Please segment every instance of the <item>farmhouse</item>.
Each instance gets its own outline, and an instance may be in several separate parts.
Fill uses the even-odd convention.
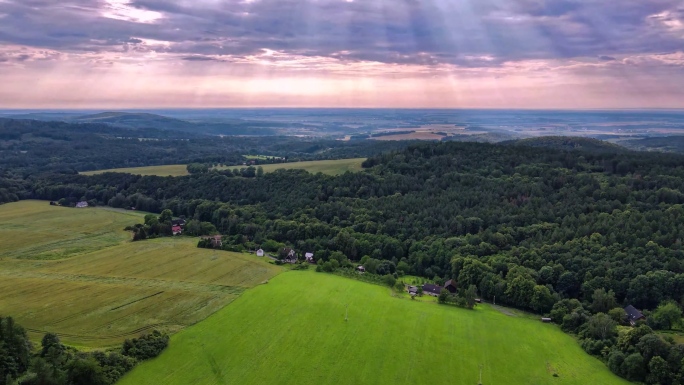
[[[88,203],[84,201],[81,201],[76,204],[76,208],[86,208],[88,207]]]
[[[424,284],[423,287],[423,292],[429,295],[434,296],[439,296],[440,293],[442,289],[442,287],[438,285],[432,284]]]
[[[408,293],[412,295],[413,295],[417,294],[418,290],[418,288],[417,286],[413,286],[409,285],[407,289]]]
[[[357,267],[357,271],[361,273],[365,273],[365,269],[363,265],[362,267],[361,265]]]
[[[297,261],[297,257],[295,252],[294,249],[286,248],[283,250],[286,255],[286,257],[282,260],[286,263],[296,263]]]
[[[457,285],[455,280],[449,280],[445,283],[444,288],[446,289],[452,294],[458,293],[457,292],[458,290]]]
[[[310,252],[306,252],[308,253],[305,253],[305,258],[306,262],[311,263],[315,263],[314,256],[314,254]]]
[[[629,305],[624,309],[628,317],[628,319],[631,325],[634,326],[636,325],[637,321],[641,320],[645,320],[646,318],[641,312],[631,305]]]
[[[222,236],[220,235],[217,235],[213,236],[203,236],[202,239],[206,240],[210,240],[211,242],[212,247],[217,248],[223,247],[222,246]]]
[[[177,235],[181,235],[182,233],[182,228],[180,226],[176,225],[174,226],[172,226],[172,233],[174,236]]]
[[[264,255],[264,251],[263,249],[259,249],[256,251],[256,255],[259,257],[263,257]]]

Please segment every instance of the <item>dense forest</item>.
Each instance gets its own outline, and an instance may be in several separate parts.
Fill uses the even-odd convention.
[[[131,207],[156,213],[168,208],[175,214],[210,223],[238,244],[278,243],[316,252],[322,256],[338,250],[354,261],[365,256],[392,261],[403,272],[437,279],[456,278],[461,284],[477,284],[484,298],[495,296],[501,300],[520,307],[530,307],[529,296],[506,294],[509,276],[522,274],[526,281],[549,286],[560,297],[589,299],[596,288],[612,289],[618,301],[651,310],[663,299],[681,300],[684,290],[683,248],[684,156],[650,153],[587,153],[468,143],[416,144],[405,150],[372,157],[363,164],[368,171],[335,177],[294,170],[283,170],[252,178],[237,177],[232,172],[213,172],[176,178],[146,177],[110,173],[96,176],[56,175],[24,180],[15,189],[18,198],[89,200],[116,207]]]
[[[438,283],[454,278],[462,289],[476,288],[480,297],[546,315],[580,337],[585,350],[604,359],[614,372],[629,379],[664,384],[680,384],[684,347],[663,339],[652,330],[674,328],[673,310],[679,311],[684,295],[684,156],[658,153],[638,153],[585,141],[586,149],[572,141],[553,139],[558,146],[499,145],[451,142],[392,145],[377,144],[361,172],[330,176],[297,170],[240,174],[227,171],[211,171],[173,178],[108,173],[91,177],[69,173],[45,173],[0,179],[0,200],[34,199],[59,200],[68,205],[84,199],[95,204],[153,212],[184,217],[198,226],[197,234],[217,232],[224,235],[224,247],[234,250],[263,248],[271,253],[292,246],[298,253],[313,252],[322,265],[335,259],[334,268],[363,263],[370,274],[417,275]],[[630,304],[644,311],[648,323],[618,337],[616,326],[628,324],[622,307]],[[341,147],[339,151],[361,151],[366,147]],[[308,145],[297,141],[290,149]],[[154,234],[166,233],[165,229],[155,228]],[[308,143],[317,149],[324,144]]]

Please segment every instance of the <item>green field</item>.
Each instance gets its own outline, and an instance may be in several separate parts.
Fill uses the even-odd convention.
[[[355,158],[353,159],[328,160],[285,163],[261,165],[265,173],[266,172],[272,172],[279,169],[302,169],[314,174],[319,172],[330,175],[337,175],[342,174],[348,171],[354,172],[362,169],[361,165],[365,158]],[[247,166],[232,166],[223,168],[238,169],[243,168]]]
[[[148,176],[146,175],[167,176],[182,176],[189,175],[187,169],[187,165],[181,164],[177,165],[150,166],[144,167],[122,168],[102,170],[95,171],[81,172],[84,175],[92,175],[101,174],[107,172],[127,173]]]
[[[249,288],[259,284],[279,273],[282,269],[250,255],[196,248],[197,239],[181,237],[130,243],[130,234],[122,230],[124,226],[141,221],[141,214],[93,208],[81,209],[49,206],[47,202],[24,201],[0,206],[0,314],[11,315],[29,330],[31,338],[37,341],[47,331],[58,333],[65,343],[85,347],[100,347],[118,345],[126,338],[134,337],[153,328],[174,332],[203,319],[232,301]]]
[[[253,384],[426,384],[473,385],[478,383],[479,365],[483,365],[482,384],[583,384],[629,384],[611,373],[601,362],[585,353],[573,338],[563,333],[555,325],[543,324],[536,319],[507,316],[485,304],[472,311],[392,296],[389,289],[327,274],[292,271],[277,276],[267,284],[251,289],[231,304],[200,323],[172,336],[170,347],[159,357],[139,366],[121,380],[120,385]],[[348,303],[348,318],[345,322],[345,307]]]
[[[317,173],[319,172],[330,175],[337,175],[342,174],[347,171],[359,171],[362,169],[361,165],[365,158],[356,158],[352,159],[312,161],[285,163],[261,165],[265,172],[271,172],[280,169],[302,169],[312,173]],[[162,166],[156,166],[142,167],[113,169],[83,172],[80,174],[89,175],[93,175],[108,172],[113,172],[128,173],[140,175],[175,176],[181,176],[188,175],[186,165],[166,165]],[[219,170],[244,168],[248,166],[226,166],[224,167],[218,167]]]

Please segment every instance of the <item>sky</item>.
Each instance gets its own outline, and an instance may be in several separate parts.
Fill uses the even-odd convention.
[[[332,107],[459,108],[684,108],[684,0],[0,0],[0,108],[101,108]]]

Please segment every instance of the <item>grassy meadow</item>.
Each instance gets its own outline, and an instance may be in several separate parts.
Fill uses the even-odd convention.
[[[354,172],[362,169],[361,165],[365,158],[356,158],[352,159],[330,160],[296,162],[261,165],[265,172],[272,172],[279,169],[302,169],[312,173],[317,173],[319,172],[330,175],[337,175],[342,174],[348,171]],[[113,169],[83,172],[80,174],[87,175],[101,174],[107,172],[112,172],[127,173],[139,175],[176,176],[181,176],[188,175],[186,165],[166,165],[162,166],[157,166],[126,168]],[[216,168],[220,170],[244,168],[248,166],[226,166]]]
[[[157,176],[182,176],[189,175],[186,164],[179,164],[177,165],[172,165],[150,166],[143,167],[121,168],[94,171],[82,172],[79,174],[88,175],[94,175],[108,172],[127,173],[146,176],[156,175]]]
[[[393,296],[389,289],[336,276],[313,272],[289,271],[274,278],[267,284],[253,288],[229,305],[203,321],[172,336],[169,348],[159,357],[137,367],[120,381],[120,385],[251,384],[429,384],[470,385],[478,383],[479,366],[483,365],[482,384],[563,384],[598,384],[607,385],[628,383],[612,374],[601,362],[585,353],[572,337],[565,334],[554,325],[544,324],[535,319],[508,316],[485,304],[472,311]],[[348,321],[345,321],[345,305],[348,305]]]
[[[0,312],[4,315],[11,315],[30,332],[32,339],[39,340],[46,331],[57,333],[65,343],[85,347],[103,347],[120,344],[123,340],[155,328],[174,332],[200,321],[232,301],[247,289],[263,282],[280,272],[280,268],[250,255],[196,248],[197,239],[180,237],[130,243],[130,234],[122,230],[124,226],[140,221],[142,215],[96,208],[78,209],[49,206],[47,202],[24,201],[0,206],[0,303]]]

